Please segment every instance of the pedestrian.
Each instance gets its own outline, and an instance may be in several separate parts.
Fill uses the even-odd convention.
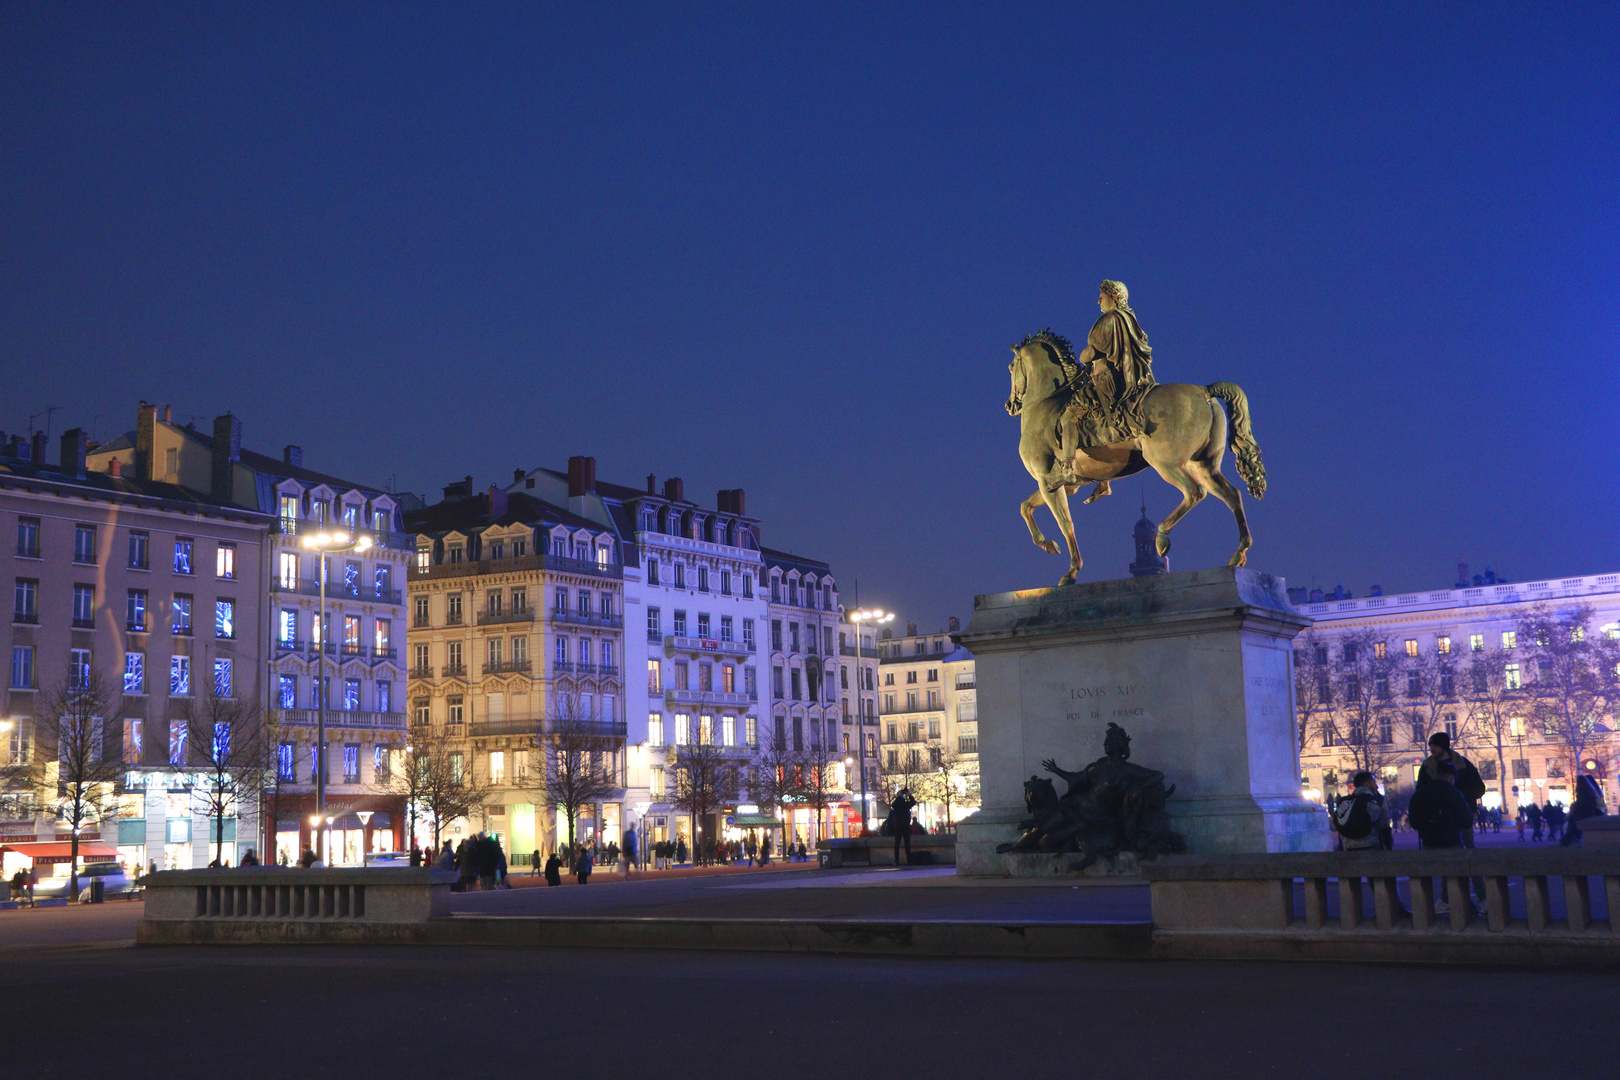
[[[492,837],[493,850],[495,861],[495,883],[497,888],[510,888],[507,881],[508,871],[508,866],[505,854],[498,837]]]
[[[1566,813],[1562,805],[1556,802],[1549,801],[1544,813],[1548,828],[1547,833],[1549,841],[1561,841],[1567,818]]]
[[[1524,805],[1521,803],[1518,808],[1515,818],[1517,828],[1518,838],[1521,843],[1525,841],[1526,813]]]
[[[453,872],[455,868],[455,856],[449,840],[444,840],[443,848],[434,864],[436,868]]]
[[[629,878],[638,853],[638,838],[634,829],[627,829],[624,833],[624,845],[622,850],[624,858],[626,881]]]
[[[1532,801],[1526,809],[1526,814],[1532,830],[1532,840],[1538,842],[1543,839],[1543,814],[1540,806]]]
[[[547,858],[544,869],[544,876],[548,886],[561,886],[560,873],[562,862],[555,850]]]
[[[531,868],[530,877],[540,875],[542,871],[542,862],[538,850],[534,850],[531,854],[530,859],[530,864]]]
[[[911,813],[917,803],[908,789],[901,789],[894,800],[886,827],[890,828],[895,839],[894,846],[894,865],[901,866],[900,850],[903,841],[906,854],[906,865],[909,865],[911,857]]]
[[[593,858],[589,847],[585,847],[581,851],[579,858],[574,867],[574,871],[580,885],[588,884],[590,874],[593,867]]]
[[[1467,799],[1456,787],[1457,768],[1450,760],[1436,763],[1434,780],[1426,784],[1420,784],[1414,792],[1409,809],[1410,820],[1418,833],[1421,846],[1426,849],[1452,849],[1465,847],[1463,836],[1471,831],[1473,815]],[[1446,878],[1442,877],[1440,897],[1434,909],[1437,914],[1449,912]],[[1484,904],[1482,892],[1478,906],[1483,914]]]
[[[1353,778],[1354,789],[1350,797],[1339,800],[1333,816],[1334,826],[1345,850],[1392,850],[1393,839],[1382,795],[1378,792],[1375,779],[1371,772],[1363,770],[1356,773]]]
[[[306,846],[299,862],[300,866],[307,869],[313,867],[319,860],[312,848]]]
[[[687,846],[684,836],[678,838],[676,842],[676,865],[684,865],[687,860]]]
[[[1448,762],[1455,767],[1456,789],[1467,800],[1471,818],[1470,826],[1462,831],[1461,839],[1464,847],[1472,849],[1476,846],[1472,821],[1478,818],[1480,801],[1488,789],[1473,763],[1452,748],[1449,733],[1444,731],[1434,732],[1429,739],[1430,754],[1419,771],[1417,782],[1418,789],[1435,779],[1435,771],[1440,763]],[[1486,892],[1483,876],[1474,876],[1470,882],[1475,893],[1483,901]]]
[[[245,852],[241,860],[239,865],[243,867],[256,867],[260,865],[260,861],[253,848],[248,848]]]
[[[1569,813],[1567,825],[1561,844],[1570,847],[1581,840],[1580,822],[1593,817],[1603,816],[1605,812],[1605,804],[1600,788],[1591,776],[1578,773],[1575,778],[1575,797]]]

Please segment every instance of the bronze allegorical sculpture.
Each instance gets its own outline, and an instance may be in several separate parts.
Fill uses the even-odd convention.
[[[1207,494],[1215,495],[1232,510],[1239,530],[1239,546],[1229,564],[1243,567],[1252,541],[1239,491],[1219,470],[1230,438],[1240,476],[1256,499],[1265,496],[1266,480],[1244,390],[1230,382],[1201,385],[1154,383],[1150,349],[1121,282],[1103,281],[1098,299],[1102,314],[1089,332],[1086,349],[1076,358],[1067,340],[1049,329],[1029,336],[1015,346],[1007,411],[1021,420],[1020,457],[1039,487],[1019,508],[1035,544],[1051,554],[1060,548],[1042,535],[1033,514],[1043,501],[1054,514],[1069,549],[1071,567],[1058,584],[1073,584],[1082,565],[1067,500],[1084,483],[1097,483],[1087,503],[1110,493],[1108,481],[1152,468],[1184,495],[1180,504],[1157,526],[1156,548],[1161,556],[1169,551],[1168,531]],[[1220,401],[1231,407],[1230,424]]]
[[[1187,850],[1185,839],[1171,828],[1165,806],[1175,787],[1165,788],[1163,773],[1129,763],[1130,738],[1123,728],[1109,722],[1104,739],[1104,756],[1072,774],[1058,767],[1051,758],[1042,762],[1043,768],[1067,781],[1069,790],[1059,798],[1051,781],[1034,775],[1024,784],[1028,817],[1018,825],[1024,831],[1016,842],[999,845],[998,852],[1079,852],[1085,856],[1078,869],[1084,869],[1101,858],[1129,851],[1148,858]]]

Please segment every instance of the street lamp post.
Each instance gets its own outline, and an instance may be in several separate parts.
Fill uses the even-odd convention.
[[[877,609],[861,609],[848,614],[848,620],[854,628],[854,649],[856,678],[855,695],[856,715],[858,727],[861,791],[861,831],[866,831],[870,810],[868,805],[866,734],[864,730],[864,715],[861,709],[861,643],[860,626],[864,623],[879,625],[893,621],[895,614]],[[874,652],[876,652],[876,636],[874,636]]]
[[[359,819],[362,825],[362,867],[366,868],[368,855],[368,846],[367,825],[375,812],[367,810],[355,811],[355,816]]]
[[[319,636],[316,683],[317,711],[316,777],[317,815],[324,818],[326,807],[326,715],[330,686],[327,680],[326,651],[329,643],[330,631],[326,608],[329,555],[351,551],[364,552],[371,547],[371,538],[363,535],[352,539],[342,531],[304,536],[303,546],[316,553],[319,569],[319,604],[314,627]]]

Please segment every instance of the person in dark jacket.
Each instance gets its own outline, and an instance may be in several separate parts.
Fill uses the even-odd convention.
[[[1472,833],[1473,813],[1466,797],[1456,787],[1457,767],[1444,759],[1436,764],[1436,779],[1426,784],[1420,784],[1412,795],[1408,816],[1418,835],[1422,847],[1428,849],[1453,849],[1465,847],[1464,838]],[[1440,899],[1435,906],[1435,911],[1442,914],[1449,911],[1446,879],[1442,877]],[[1484,911],[1483,890],[1481,882],[1479,908]]]
[[[545,863],[544,874],[548,886],[561,886],[560,871],[562,863],[556,851],[550,854]]]
[[[583,847],[574,866],[574,872],[580,885],[588,884],[589,879],[594,863],[593,857],[589,847]]]
[[[1589,818],[1605,815],[1605,802],[1597,782],[1588,774],[1577,774],[1575,780],[1575,796],[1568,816],[1566,829],[1560,844],[1564,846],[1571,846],[1579,842],[1581,837],[1580,822]]]
[[[1433,733],[1429,740],[1430,755],[1425,761],[1417,779],[1418,788],[1437,779],[1438,766],[1443,763],[1451,763],[1456,771],[1455,788],[1467,800],[1472,822],[1480,813],[1480,801],[1486,793],[1487,788],[1476,766],[1470,761],[1451,747],[1449,734],[1444,731]],[[1462,846],[1472,849],[1476,847],[1473,823],[1461,833]],[[1476,896],[1481,898],[1482,912],[1485,887],[1483,877],[1474,877],[1471,884]]]
[[[1353,776],[1353,794],[1338,801],[1333,814],[1333,826],[1340,835],[1343,848],[1347,850],[1387,850],[1393,847],[1392,833],[1383,795],[1378,792],[1374,775],[1362,769]]]
[[[908,789],[901,789],[891,806],[890,820],[895,838],[894,861],[896,866],[901,865],[900,854],[902,843],[904,844],[907,865],[911,860],[912,810],[918,804]]]

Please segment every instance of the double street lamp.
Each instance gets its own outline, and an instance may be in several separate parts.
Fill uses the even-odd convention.
[[[855,697],[858,731],[861,790],[861,827],[863,834],[867,827],[870,813],[867,789],[867,746],[865,728],[865,717],[861,707],[861,640],[860,629],[862,624],[882,625],[893,621],[895,614],[879,609],[860,609],[847,614],[846,618],[854,628],[854,649],[856,678]],[[874,701],[876,692],[874,679]],[[877,638],[874,634],[874,647]]]
[[[304,547],[316,552],[319,566],[319,606],[315,622],[315,633],[318,637],[318,664],[315,682],[317,705],[316,786],[317,807],[314,818],[326,818],[326,716],[330,686],[327,679],[326,652],[329,645],[330,629],[326,609],[329,556],[347,552],[364,552],[372,546],[371,537],[363,535],[352,538],[343,531],[329,533],[324,532],[305,536],[302,541]]]

